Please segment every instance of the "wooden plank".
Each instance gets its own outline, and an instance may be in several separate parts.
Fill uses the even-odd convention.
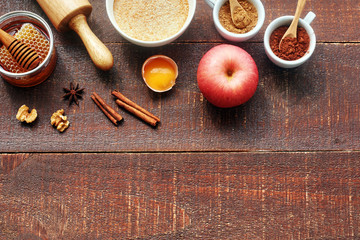
[[[18,154],[0,154],[0,239],[23,239],[26,235],[30,239],[121,239],[129,238],[156,239],[355,239],[359,237],[360,217],[360,152],[287,152],[288,153],[232,153],[138,154],[134,153],[122,154],[34,154],[28,155]]]
[[[301,17],[304,17],[307,12],[313,11],[317,16],[312,24],[319,42],[359,42],[360,38],[358,29],[359,9],[359,2],[351,0],[336,0],[322,1],[308,0]],[[204,0],[198,0],[196,11],[193,21],[188,29],[182,37],[176,42],[211,41],[221,42],[225,40],[217,33],[212,20],[212,9],[206,4]],[[93,6],[93,10],[88,20],[91,27],[95,33],[99,38],[107,43],[116,42],[126,42],[115,30],[108,19],[105,5],[105,1],[101,1],[89,0]],[[269,23],[276,18],[285,15],[293,15],[295,11],[297,1],[291,0],[278,1],[276,0],[268,0],[263,2],[265,8],[266,16],[264,24],[258,35],[249,42],[262,42],[265,30]],[[42,16],[50,23],[47,17],[38,5],[36,1],[13,0],[11,1],[2,1],[0,4],[0,16],[8,12],[21,9],[34,12]],[[65,41],[68,44],[81,44],[80,39],[74,34],[70,32],[66,34],[55,33],[56,40],[61,42]]]
[[[197,86],[196,76],[197,66],[202,55],[216,44],[207,44],[171,44],[165,47],[153,49],[146,49],[126,44],[114,44],[108,45],[115,57],[115,67],[110,71],[105,73],[95,69],[84,49],[79,51],[76,46],[56,47],[59,57],[54,74],[45,82],[33,88],[16,88],[1,80],[0,111],[0,152],[27,152],[140,151],[213,151],[228,150],[233,151],[264,150],[333,150],[360,149],[360,124],[358,100],[360,91],[359,78],[359,44],[318,44],[314,54],[310,60],[299,68],[290,70],[281,69],[273,65],[265,55],[262,45],[258,43],[243,43],[241,46],[252,55],[259,69],[260,81],[257,91],[252,99],[242,106],[230,109],[219,109],[214,107],[203,98]],[[180,73],[174,89],[164,94],[155,94],[148,89],[141,78],[141,66],[146,58],[159,52],[172,57],[179,65]],[[147,125],[117,107],[110,93],[114,89],[118,89],[131,99],[161,118],[161,124],[155,129]],[[94,90],[123,115],[125,122],[116,128],[103,114],[89,97]],[[63,92],[62,88],[68,86],[70,82],[76,82],[86,89],[79,106],[74,105],[68,106],[67,102],[61,99]],[[63,107],[71,125],[65,133],[60,134],[50,126],[50,117],[52,113]],[[23,103],[38,110],[39,118],[33,125],[20,124],[15,117],[17,110]]]

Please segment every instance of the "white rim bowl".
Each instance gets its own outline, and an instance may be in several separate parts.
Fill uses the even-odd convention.
[[[263,25],[265,18],[265,10],[263,5],[261,1],[259,0],[247,0],[254,5],[257,10],[258,14],[258,20],[256,25],[253,29],[246,33],[240,34],[234,33],[227,30],[222,26],[219,20],[219,14],[220,8],[229,0],[217,0],[214,5],[213,8],[213,20],[216,28],[220,35],[226,39],[230,41],[236,42],[240,42],[248,40],[254,37],[259,31]]]
[[[182,35],[188,27],[190,24],[192,20],[195,13],[196,5],[196,0],[188,0],[189,2],[189,12],[186,20],[184,24],[180,30],[175,34],[165,39],[156,41],[145,41],[136,39],[128,35],[120,29],[115,19],[113,10],[114,0],[106,0],[106,6],[107,14],[110,20],[110,21],[119,34],[124,38],[130,42],[139,46],[148,47],[156,47],[165,45],[172,42]]]
[[[310,25],[310,24],[315,17],[315,13],[309,12],[304,19],[299,19],[299,23],[298,26],[304,28],[308,34],[310,39],[310,43],[309,48],[305,55],[299,59],[291,61],[282,59],[275,55],[270,46],[270,37],[273,31],[279,27],[284,26],[289,26],[294,16],[283,16],[276,19],[271,22],[267,28],[264,35],[264,46],[266,54],[271,61],[276,65],[283,68],[291,68],[298,67],[309,59],[313,53],[315,49],[316,43],[316,37],[314,31]]]

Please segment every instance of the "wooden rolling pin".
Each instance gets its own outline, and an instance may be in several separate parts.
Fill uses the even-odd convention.
[[[63,32],[72,29],[79,35],[83,42],[92,60],[97,67],[102,70],[108,70],[112,68],[113,64],[113,57],[111,53],[108,49],[96,36],[89,27],[87,23],[86,18],[92,11],[92,7],[88,0],[37,0],[37,1],[48,17],[52,23],[58,31]]]

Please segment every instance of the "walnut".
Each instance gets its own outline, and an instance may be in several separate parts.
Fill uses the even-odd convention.
[[[55,126],[56,127],[58,131],[62,132],[66,130],[64,129],[67,129],[69,125],[69,121],[68,121],[66,116],[62,115],[64,114],[64,110],[62,109],[57,111],[51,116],[51,125]]]
[[[27,105],[22,105],[19,109],[17,113],[16,118],[21,122],[27,121],[25,122],[28,123],[32,123],[37,117],[37,113],[36,109],[32,109],[30,113],[29,111],[29,107],[25,106]]]

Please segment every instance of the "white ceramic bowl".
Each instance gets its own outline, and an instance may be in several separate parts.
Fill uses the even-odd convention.
[[[253,37],[257,34],[263,25],[265,18],[265,12],[264,7],[261,1],[259,0],[247,0],[251,3],[256,7],[258,14],[258,21],[255,27],[250,31],[246,33],[242,34],[233,33],[225,29],[221,24],[219,20],[219,13],[220,9],[224,3],[228,2],[228,0],[205,0],[210,7],[213,8],[213,20],[216,28],[220,35],[226,39],[233,42],[240,42],[245,41],[252,38]]]
[[[186,20],[182,28],[175,34],[165,39],[156,41],[145,41],[136,39],[132,37],[131,37],[121,30],[116,22],[114,15],[113,8],[114,0],[106,0],[106,7],[108,16],[112,24],[119,34],[124,38],[130,42],[137,45],[145,47],[156,47],[165,45],[172,42],[182,35],[188,27],[190,24],[192,20],[195,13],[196,5],[196,0],[188,0],[189,4],[189,12]]]
[[[316,37],[314,31],[310,25],[316,16],[313,12],[309,12],[304,19],[299,19],[299,26],[304,28],[308,34],[310,39],[310,43],[309,48],[305,55],[299,59],[291,61],[282,59],[275,55],[271,49],[270,44],[270,37],[272,32],[279,27],[284,26],[289,26],[294,16],[283,16],[276,19],[271,22],[267,28],[264,35],[264,46],[266,54],[271,61],[278,66],[284,68],[294,68],[299,66],[308,60],[311,56],[314,51],[316,44]]]

